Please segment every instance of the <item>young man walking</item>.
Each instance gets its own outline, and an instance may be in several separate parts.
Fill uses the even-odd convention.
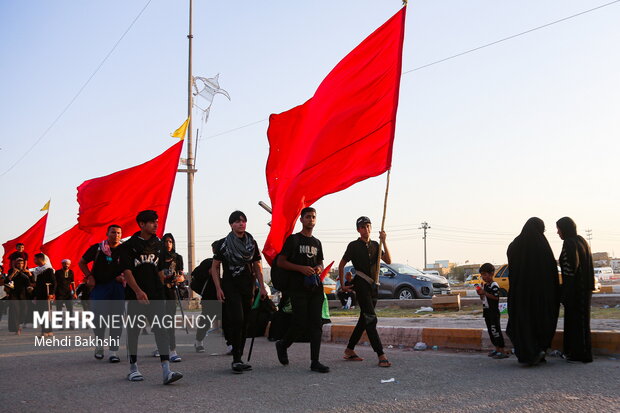
[[[311,370],[322,373],[328,373],[330,368],[322,364],[319,360],[322,331],[322,310],[324,298],[323,288],[319,276],[323,270],[323,254],[321,242],[312,235],[316,220],[316,210],[310,207],[302,209],[300,219],[303,227],[301,232],[289,236],[285,242],[281,253],[277,258],[277,266],[289,272],[289,295],[291,300],[293,315],[292,324],[283,339],[276,342],[277,357],[283,365],[289,364],[287,350],[304,331],[308,331],[310,338],[311,362]]]
[[[379,242],[369,240],[372,228],[371,222],[368,217],[362,216],[356,220],[356,226],[360,237],[356,240],[349,243],[339,266],[339,276],[343,291],[351,291],[351,288],[355,291],[358,305],[360,309],[360,316],[344,353],[344,359],[351,361],[361,361],[364,360],[353,351],[365,330],[372,347],[379,357],[378,366],[383,367],[390,367],[391,365],[384,353],[381,341],[377,331],[377,318],[375,310],[378,294],[378,286],[373,279],[377,270],[379,247]],[[346,286],[344,282],[344,267],[351,260],[356,271],[353,281],[353,287]],[[382,230],[379,235],[383,246],[381,257],[386,264],[391,264],[391,256],[386,244],[386,233]]]
[[[94,332],[98,342],[102,342],[105,338],[106,325],[99,322],[100,317],[109,318],[113,316],[120,316],[124,314],[125,293],[124,280],[120,263],[120,249],[122,234],[122,228],[117,225],[111,225],[107,228],[106,239],[89,247],[83,255],[78,264],[85,277],[86,286],[83,290],[90,288],[89,299],[96,319]],[[110,323],[109,330],[110,345],[109,350],[109,363],[115,363],[121,362],[117,353],[122,331],[122,326],[117,323]],[[94,356],[98,361],[104,358],[104,346],[96,346]],[[92,262],[91,268],[87,265]]]
[[[42,253],[38,253],[34,255],[34,262],[37,266],[33,271],[35,279],[34,293],[35,305],[35,309],[42,314],[51,309],[51,301],[53,301],[56,288],[56,281],[53,268],[47,263],[46,256]],[[41,330],[42,336],[53,336],[52,329],[42,325]]]
[[[170,384],[182,378],[182,373],[170,371],[169,356],[169,341],[166,331],[161,326],[164,321],[165,309],[165,302],[162,245],[160,239],[156,236],[158,225],[158,214],[152,210],[144,210],[137,215],[136,220],[141,229],[122,245],[120,253],[122,266],[127,284],[130,288],[127,291],[127,311],[129,319],[139,319],[144,316],[151,325],[151,329],[154,335],[159,352],[163,375],[163,384]],[[127,377],[129,381],[140,381],[144,379],[137,366],[137,355],[138,341],[141,328],[139,324],[128,328],[128,347],[130,360],[130,371]]]
[[[255,280],[259,280],[261,298],[265,298],[267,293],[264,287],[260,253],[258,246],[251,234],[246,232],[247,218],[242,211],[234,211],[229,218],[229,223],[231,230],[227,237],[219,240],[215,248],[215,253],[212,266],[212,276],[218,300],[226,305],[227,327],[232,344],[233,360],[231,367],[233,372],[237,374],[252,370],[251,365],[243,362],[242,357],[246,338],[246,334],[252,302]],[[223,274],[220,281],[220,266],[223,266]]]

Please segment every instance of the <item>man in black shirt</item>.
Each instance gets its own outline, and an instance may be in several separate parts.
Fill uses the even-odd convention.
[[[120,249],[122,234],[121,226],[111,225],[107,228],[106,239],[98,243],[91,245],[83,255],[78,264],[84,275],[87,287],[91,289],[89,297],[95,317],[95,326],[94,333],[100,343],[105,339],[106,324],[99,323],[100,317],[110,318],[114,316],[124,315],[124,302],[125,296],[124,285],[125,281],[120,263]],[[119,347],[114,343],[119,343],[122,332],[122,326],[117,323],[110,324],[109,331],[110,335],[109,362],[117,364],[120,360],[117,354]],[[102,346],[96,346],[94,357],[99,360],[104,359],[104,350]],[[90,269],[87,264],[93,263]]]
[[[126,297],[128,302],[127,307],[128,318],[138,318],[145,315],[149,322],[159,351],[163,374],[163,384],[169,384],[175,382],[183,377],[181,373],[171,371],[169,365],[169,340],[166,332],[161,326],[164,321],[165,309],[165,302],[163,265],[161,240],[156,236],[158,225],[158,214],[152,210],[140,211],[136,218],[140,230],[121,246],[121,264],[128,287]],[[141,327],[138,323],[128,328],[128,346],[130,361],[130,372],[127,377],[129,381],[142,381],[143,377],[137,367],[137,356],[138,340]],[[157,323],[152,322],[155,318],[159,319]]]
[[[353,287],[360,310],[360,316],[344,353],[344,359],[352,361],[359,361],[363,360],[354,351],[355,346],[359,341],[365,330],[373,349],[377,353],[380,367],[390,367],[391,365],[384,353],[382,345],[376,327],[378,322],[375,310],[378,294],[378,286],[374,280],[377,269],[378,260],[379,242],[369,240],[372,228],[370,218],[363,216],[356,221],[357,230],[360,235],[358,239],[349,243],[339,266],[339,276],[343,291],[351,291],[351,287],[344,284],[344,267],[351,260],[356,272],[353,282]],[[391,264],[391,257],[385,241],[386,233],[382,230],[379,235],[383,246],[381,257],[386,264]]]
[[[304,331],[309,331],[311,352],[311,370],[323,373],[329,372],[329,368],[319,362],[319,357],[322,332],[322,310],[324,298],[323,288],[319,276],[323,270],[323,254],[321,242],[311,234],[316,223],[316,209],[308,207],[301,211],[300,221],[303,226],[302,231],[288,237],[284,244],[282,251],[276,259],[279,267],[289,272],[289,295],[291,300],[293,315],[292,325],[283,339],[276,342],[276,348],[279,361],[284,365],[288,365],[288,357],[287,350]]]
[[[257,244],[250,233],[246,232],[247,217],[242,211],[234,211],[229,218],[231,231],[226,238],[221,239],[215,247],[215,253],[212,266],[212,276],[217,294],[217,299],[226,305],[227,326],[232,344],[233,360],[231,367],[233,372],[238,374],[253,369],[249,364],[243,363],[242,358],[245,342],[255,283],[257,279],[260,286],[260,294],[263,299],[267,296],[263,280],[260,252]],[[220,282],[220,264],[223,268],[223,275]]]
[[[71,264],[71,260],[67,259],[62,259],[62,269],[57,269],[55,273],[56,285],[55,295],[56,305],[56,310],[61,311],[64,305],[70,316],[73,311],[73,300],[75,291],[74,275],[73,270],[70,269]]]
[[[38,253],[34,255],[34,262],[37,266],[33,271],[35,278],[34,297],[36,310],[40,313],[47,312],[51,307],[50,301],[54,300],[54,295],[56,287],[56,281],[53,268],[46,262],[46,256],[42,253]],[[45,328],[42,324],[41,332],[43,336],[52,336],[53,334],[51,328]]]

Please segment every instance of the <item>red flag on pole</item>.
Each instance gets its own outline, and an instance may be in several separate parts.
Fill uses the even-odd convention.
[[[81,230],[94,234],[103,239],[107,226],[113,224],[121,225],[123,232],[123,237],[130,236],[139,229],[134,217],[142,210],[151,209],[157,211],[159,218],[158,236],[162,236],[164,232],[169,206],[182,148],[184,141],[181,140],[160,155],[149,161],[137,166],[83,182],[78,188],[77,200],[80,205],[78,223]]]
[[[163,235],[183,141],[183,139],[153,159],[140,165],[105,176],[83,182],[78,188],[78,201],[80,205],[78,223],[73,227],[53,240],[46,243],[42,248],[52,262],[57,263],[66,258],[71,259],[77,282],[82,276],[76,264],[89,246],[104,239],[109,225],[114,224],[121,226],[125,238],[140,230],[135,220],[138,211],[149,209],[157,211],[159,216],[158,237]]]
[[[300,210],[312,204],[325,195],[343,190],[357,182],[380,174],[390,169],[402,63],[402,53],[406,7],[403,8],[356,47],[332,70],[307,102],[286,112],[271,115],[268,133],[270,151],[266,169],[267,183],[273,210],[271,228],[263,252],[269,263],[282,248],[285,238],[292,233]]]
[[[2,259],[2,263],[5,273],[9,273],[10,267],[10,262],[8,258],[12,253],[16,251],[16,245],[19,243],[23,243],[25,248],[24,252],[28,253],[29,264],[32,265],[33,256],[41,251],[41,247],[43,240],[47,221],[48,213],[47,213],[42,217],[30,228],[22,235],[12,240],[6,242],[2,245],[4,249],[4,254]]]

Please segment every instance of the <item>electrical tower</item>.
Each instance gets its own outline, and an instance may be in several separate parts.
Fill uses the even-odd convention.
[[[592,231],[591,229],[587,229],[585,230],[586,234],[586,237],[590,246],[591,251],[592,250],[592,246],[591,242],[592,238]]]
[[[427,267],[427,248],[426,244],[427,236],[427,230],[431,228],[427,222],[422,222],[420,227],[417,229],[423,229],[424,231],[423,239],[424,241],[424,269],[428,268]]]

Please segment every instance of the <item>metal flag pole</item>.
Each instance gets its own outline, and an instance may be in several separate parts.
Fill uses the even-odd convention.
[[[188,101],[187,114],[189,121],[187,131],[187,164],[186,168],[187,174],[187,212],[188,226],[187,230],[188,240],[188,270],[190,275],[194,268],[195,256],[194,212],[193,205],[194,201],[193,197],[194,193],[193,188],[195,168],[194,167],[194,150],[192,128],[192,116],[193,100],[192,89],[193,85],[192,64],[192,42],[193,38],[192,29],[192,22],[193,0],[189,0],[189,31],[187,36],[188,40]]]
[[[381,231],[384,231],[386,215],[387,207],[387,203],[389,191],[390,178],[391,168],[387,172],[387,178],[385,194],[384,200],[383,213],[381,224]],[[383,242],[380,237],[379,244],[377,262],[375,274],[373,274],[375,283],[379,285],[379,280],[381,257],[381,253],[383,245]]]

